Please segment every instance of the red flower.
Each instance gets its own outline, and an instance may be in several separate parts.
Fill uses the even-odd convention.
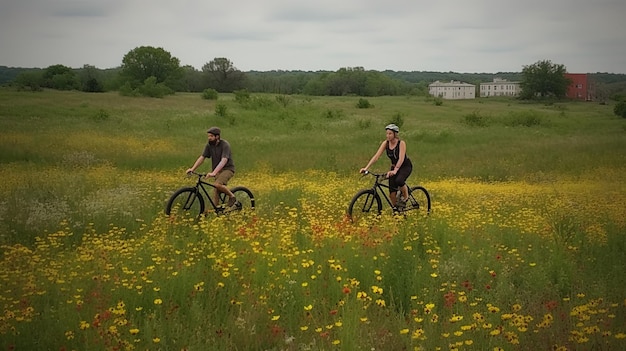
[[[342,292],[345,294],[349,294],[351,293],[351,289],[348,287],[343,287]]]

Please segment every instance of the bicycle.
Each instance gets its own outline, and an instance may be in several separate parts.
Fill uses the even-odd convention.
[[[235,211],[240,211],[249,209],[254,210],[255,204],[255,200],[251,191],[247,188],[243,186],[232,187],[230,190],[235,196],[237,200],[233,206],[227,208],[227,203],[228,199],[226,194],[220,192],[219,199],[219,204],[215,203],[212,196],[209,193],[210,188],[216,188],[216,186],[201,179],[207,175],[190,171],[189,176],[196,175],[197,179],[195,186],[182,187],[174,192],[169,199],[165,208],[165,214],[171,217],[193,219],[197,219],[205,213],[206,202],[205,197],[208,199],[208,203],[213,209],[216,215],[226,214]]]
[[[423,210],[426,215],[430,214],[431,208],[431,200],[430,195],[424,187],[420,186],[408,187],[409,191],[409,197],[406,201],[406,206],[402,208],[398,208],[394,207],[385,189],[389,189],[389,185],[383,183],[382,181],[387,179],[385,172],[381,174],[365,171],[363,176],[370,175],[374,176],[375,180],[371,188],[361,190],[352,198],[348,207],[347,213],[351,220],[356,223],[372,215],[381,215],[383,205],[380,193],[395,214],[405,214],[406,212],[413,211]],[[399,190],[397,196],[398,199],[401,193]]]

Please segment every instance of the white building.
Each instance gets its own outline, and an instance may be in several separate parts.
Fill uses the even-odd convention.
[[[520,82],[510,82],[505,79],[495,78],[494,77],[493,82],[485,83],[480,83],[480,97],[501,96],[507,96],[512,97],[519,96],[521,89]]]
[[[429,94],[433,96],[438,97],[445,99],[474,99],[475,97],[476,89],[475,85],[464,83],[457,81],[443,82],[435,81],[429,85]]]

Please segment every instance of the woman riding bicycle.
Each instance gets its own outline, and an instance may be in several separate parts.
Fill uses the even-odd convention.
[[[389,179],[390,198],[393,205],[398,208],[405,208],[408,195],[408,188],[405,182],[412,172],[412,165],[411,161],[406,155],[406,142],[398,138],[399,128],[396,124],[390,124],[385,127],[386,133],[386,138],[381,144],[378,150],[365,167],[360,169],[360,173],[367,171],[371,165],[375,163],[385,151],[391,162],[391,166],[390,171],[386,174]],[[399,189],[401,192],[401,198],[397,199],[396,194]]]

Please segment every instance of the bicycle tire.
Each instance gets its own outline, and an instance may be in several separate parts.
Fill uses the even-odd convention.
[[[405,207],[404,211],[417,210],[424,210],[427,215],[430,214],[431,208],[431,200],[430,195],[424,187],[420,186],[410,187],[410,193],[409,198],[407,202],[407,206]]]
[[[379,195],[373,189],[365,189],[360,191],[351,199],[347,213],[351,220],[355,223],[368,218],[374,215],[380,215],[382,211],[382,202]]]
[[[237,200],[236,207],[230,210],[231,211],[235,210],[239,211],[244,210],[255,210],[255,199],[253,193],[247,188],[243,186],[236,186],[236,187],[229,189],[235,196]],[[220,204],[225,206],[229,198],[224,193],[220,193]]]
[[[171,195],[167,203],[165,209],[165,214],[173,218],[182,219],[197,219],[204,213],[205,207],[204,199],[197,188],[193,187],[185,187],[179,189]]]

